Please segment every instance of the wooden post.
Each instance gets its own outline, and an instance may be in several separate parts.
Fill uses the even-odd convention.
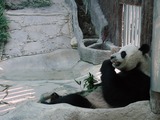
[[[160,114],[160,39],[159,41],[160,35],[160,10],[159,6],[160,4],[160,0],[154,0],[154,4],[153,17],[153,27],[152,46],[152,50],[151,48],[152,52],[152,60],[151,64],[152,62],[151,69],[151,85],[150,100],[151,110],[156,114]]]
[[[142,20],[141,25],[141,45],[145,43],[146,45],[146,43],[150,45],[151,44],[152,34],[152,29],[153,25],[152,27],[153,17],[153,4],[154,0],[142,0],[142,18],[141,22]]]

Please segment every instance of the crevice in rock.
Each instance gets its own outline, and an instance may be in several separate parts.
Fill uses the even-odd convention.
[[[75,1],[77,5],[78,15],[78,19],[79,25],[83,33],[84,38],[98,38],[98,36],[95,31],[95,28],[91,21],[91,18],[89,12],[85,11],[85,5],[84,5],[82,0],[75,0]]]

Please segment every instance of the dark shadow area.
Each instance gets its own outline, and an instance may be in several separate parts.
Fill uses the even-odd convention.
[[[91,21],[91,16],[90,18],[89,12],[87,12],[85,5],[84,5],[82,0],[75,0],[75,1],[77,5],[78,15],[78,19],[79,25],[83,33],[84,38],[98,38],[98,35],[96,35],[94,26],[93,25]]]

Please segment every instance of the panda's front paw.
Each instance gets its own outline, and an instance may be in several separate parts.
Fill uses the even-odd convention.
[[[105,60],[102,65],[103,66],[112,66],[112,61],[111,63],[110,59],[106,60]]]
[[[113,70],[114,70],[114,66],[113,68],[112,63],[110,60],[106,60],[102,63],[101,70],[100,68],[101,73],[102,73],[108,70],[108,69]]]

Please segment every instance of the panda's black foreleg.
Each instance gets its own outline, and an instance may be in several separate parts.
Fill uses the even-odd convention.
[[[105,60],[102,64],[101,69],[100,67],[100,71],[102,75],[101,76],[102,84],[105,83],[107,83],[111,81],[112,83],[112,80],[115,80],[116,76],[115,68],[113,67],[111,61],[109,60]]]
[[[112,97],[114,94],[112,93],[115,93],[115,88],[116,90],[115,86],[115,82],[117,78],[117,73],[116,75],[115,69],[112,65],[111,61],[109,60],[105,60],[102,65],[100,70],[102,75],[101,76],[102,86],[102,90],[103,96],[107,103],[109,103],[111,106],[110,102],[111,104],[113,100],[112,101]]]

